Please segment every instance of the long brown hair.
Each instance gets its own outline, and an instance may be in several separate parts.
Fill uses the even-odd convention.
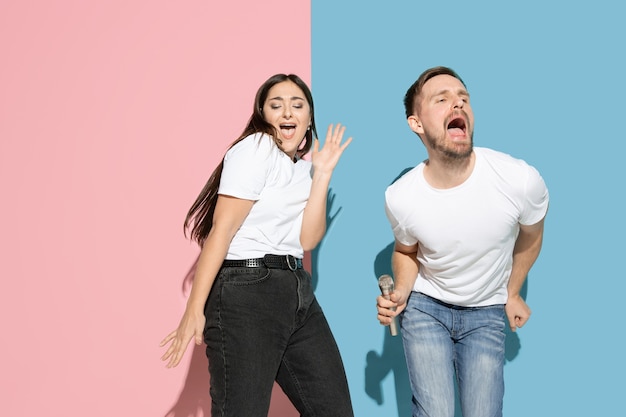
[[[304,138],[304,142],[298,149],[296,155],[300,158],[308,153],[317,134],[315,124],[313,99],[309,88],[296,74],[276,74],[266,80],[256,93],[252,114],[245,129],[237,139],[230,145],[229,149],[245,138],[256,133],[264,133],[270,135],[280,147],[280,141],[277,137],[276,129],[266,121],[263,115],[263,107],[270,89],[276,84],[286,81],[292,81],[302,90],[309,105],[311,125]],[[202,247],[213,225],[213,217],[218,196],[218,190],[223,169],[223,158],[210,177],[188,212],[184,224],[184,232],[186,237],[189,229],[191,238]]]

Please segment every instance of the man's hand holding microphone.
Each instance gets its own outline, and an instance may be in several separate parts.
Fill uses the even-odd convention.
[[[398,326],[396,317],[406,306],[408,296],[409,295],[395,289],[393,280],[390,275],[385,274],[380,276],[378,281],[381,294],[377,298],[377,308],[378,314],[377,318],[382,325],[389,326],[391,335],[395,337],[398,333]]]

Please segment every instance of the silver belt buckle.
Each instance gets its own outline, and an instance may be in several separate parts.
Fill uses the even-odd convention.
[[[296,270],[298,266],[298,262],[296,258],[290,255],[286,255],[286,259],[288,268],[292,271],[294,271]],[[293,268],[290,261],[290,259],[291,259],[293,259],[294,264]]]

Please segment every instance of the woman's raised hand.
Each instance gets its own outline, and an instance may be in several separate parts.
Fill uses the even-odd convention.
[[[331,123],[328,128],[326,138],[321,150],[319,140],[316,139],[313,145],[312,156],[312,162],[315,172],[331,174],[335,167],[341,155],[352,140],[352,137],[350,137],[342,143],[345,127],[338,123],[335,127]]]

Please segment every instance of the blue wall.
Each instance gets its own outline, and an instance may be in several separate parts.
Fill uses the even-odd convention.
[[[621,358],[624,347],[619,344],[626,276],[620,263],[624,252],[624,173],[626,98],[624,53],[626,37],[623,4],[617,1],[571,2],[562,1],[488,2],[358,1],[312,0],[312,82],[320,134],[330,122],[343,122],[354,138],[332,180],[331,228],[314,257],[318,298],[325,309],[343,354],[357,416],[410,416],[410,395],[400,338],[391,338],[375,317],[376,277],[391,271],[389,257],[393,238],[383,211],[383,190],[405,169],[415,165],[427,157],[422,143],[409,129],[403,115],[402,98],[405,91],[424,69],[437,65],[451,66],[463,77],[471,94],[476,121],[475,145],[491,147],[524,159],[538,168],[550,188],[551,199],[542,254],[529,275],[526,290],[533,316],[526,326],[507,338],[505,413],[506,417],[621,415],[626,368]]]

